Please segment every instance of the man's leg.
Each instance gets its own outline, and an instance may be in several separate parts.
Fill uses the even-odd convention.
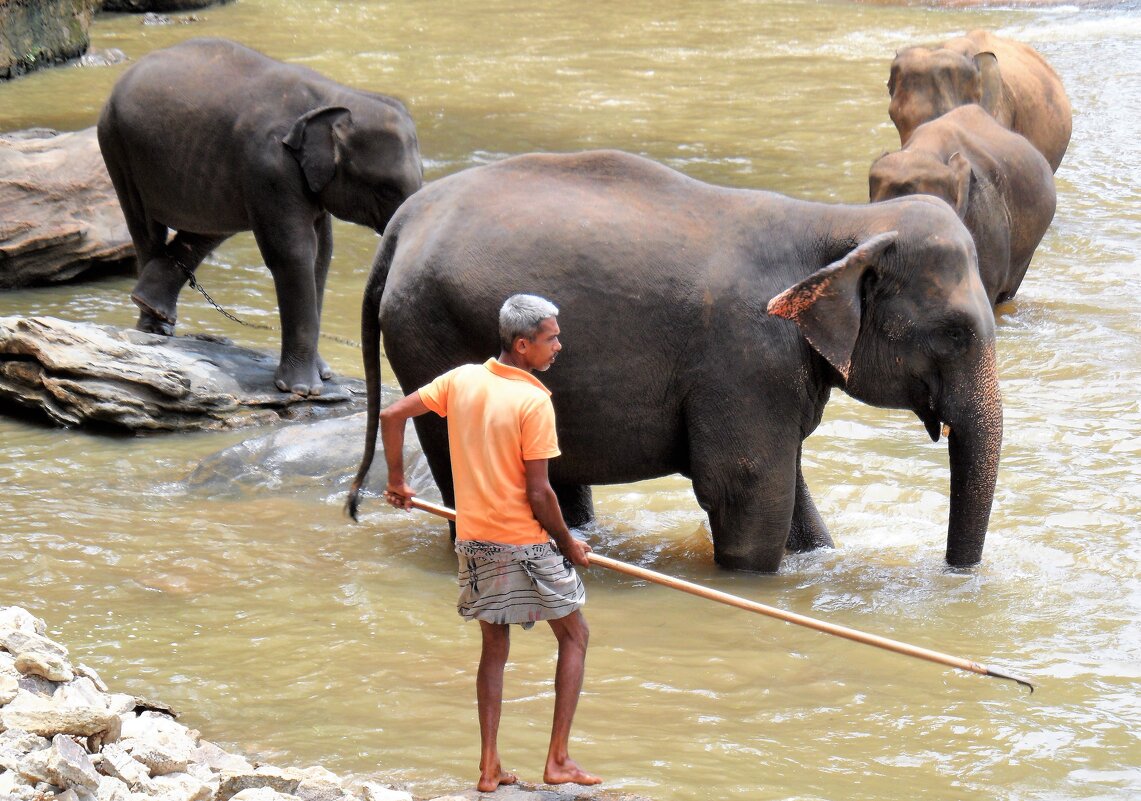
[[[481,620],[482,648],[477,677],[477,702],[481,741],[480,778],[477,787],[481,792],[493,792],[500,784],[511,784],[517,781],[517,776],[503,771],[497,748],[497,736],[501,715],[505,666],[509,651],[509,626],[489,623]]]
[[[555,680],[555,707],[550,744],[544,774],[544,781],[549,784],[574,783],[585,785],[601,784],[602,778],[584,772],[569,756],[569,735],[583,681],[586,651],[589,637],[589,630],[582,612],[577,610],[566,617],[548,621],[558,641],[558,657]]]

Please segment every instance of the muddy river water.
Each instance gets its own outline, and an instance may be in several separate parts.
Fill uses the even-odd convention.
[[[599,524],[591,542],[601,552],[807,615],[1009,668],[1035,680],[1037,692],[872,649],[595,570],[587,574],[592,642],[572,753],[612,787],[664,799],[1114,799],[1141,798],[1141,410],[1141,320],[1135,283],[1141,254],[1141,15],[1136,5],[968,8],[797,0],[581,3],[240,0],[181,24],[145,27],[133,16],[101,15],[92,29],[93,49],[119,48],[131,59],[193,35],[223,35],[350,83],[401,96],[416,119],[429,180],[513,153],[611,147],[645,154],[702,180],[832,202],[864,202],[868,165],[899,142],[887,114],[887,71],[896,48],[984,27],[1035,45],[1061,74],[1074,106],[1074,140],[1057,175],[1058,211],[1016,300],[999,308],[998,347],[1006,436],[984,563],[969,573],[944,569],[948,458],[910,414],[869,408],[835,392],[823,423],[805,445],[805,473],[838,548],[789,558],[778,576],[732,575],[713,566],[705,518],[682,477],[597,489]],[[276,482],[226,491],[196,489],[185,480],[201,460],[252,432],[119,438],[0,417],[0,604],[23,603],[114,687],[169,702],[208,738],[282,764],[322,764],[339,773],[379,774],[425,795],[473,785],[478,757],[473,685],[479,634],[454,614],[454,557],[437,518],[399,513],[370,498],[359,526],[344,520],[340,487]],[[507,764],[528,780],[540,780],[553,694],[553,637],[539,628],[515,635],[500,744]],[[0,87],[0,129],[89,127],[123,66],[46,70]],[[45,315],[128,326],[135,321],[127,276],[0,294],[0,315]],[[228,241],[199,272],[210,293],[250,321],[275,324],[273,288],[250,236]],[[358,339],[360,296],[378,237],[339,223],[323,330]],[[277,351],[277,333],[234,325],[188,291],[180,304],[180,331],[223,334],[244,345]],[[362,375],[357,347],[328,340],[322,354],[342,374]]]

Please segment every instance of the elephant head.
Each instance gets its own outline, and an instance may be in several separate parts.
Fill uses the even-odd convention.
[[[852,397],[875,406],[910,409],[919,417],[934,442],[947,433],[951,474],[951,500],[946,557],[951,566],[967,566],[980,562],[994,493],[1002,435],[1002,407],[996,371],[994,317],[978,274],[974,247],[969,233],[942,202],[916,197],[876,205],[900,210],[892,221],[899,229],[868,236],[855,249],[772,299],[768,312],[795,322],[807,340],[840,374],[842,388]]]
[[[370,227],[381,233],[401,203],[422,185],[422,165],[414,126],[403,108],[376,100],[352,110],[342,106],[327,106],[309,111],[297,119],[282,143],[300,164],[308,191],[319,198],[322,207],[340,219]]]
[[[971,56],[946,48],[911,47],[899,51],[892,63],[887,87],[890,95],[889,114],[899,133],[901,144],[905,144],[917,126],[943,115],[957,106],[977,103],[1005,125],[1010,125],[1010,119],[1003,119],[1002,103],[1003,83],[997,59],[993,53],[983,52]]]
[[[872,203],[917,194],[926,194],[941,198],[954,208],[961,219],[965,219],[972,179],[972,166],[960,152],[955,152],[945,161],[937,154],[925,151],[902,150],[883,155],[873,164],[869,173],[869,198]]]

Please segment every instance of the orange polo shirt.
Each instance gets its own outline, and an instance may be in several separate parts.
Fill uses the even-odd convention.
[[[550,539],[533,514],[526,493],[524,461],[560,456],[550,391],[529,372],[506,365],[493,358],[481,365],[464,365],[447,372],[418,391],[428,409],[447,419],[450,453],[455,492],[457,539],[484,540],[513,545],[526,545],[545,542]]]

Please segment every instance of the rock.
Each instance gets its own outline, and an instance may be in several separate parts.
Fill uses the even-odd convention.
[[[89,30],[95,12],[102,0],[39,0],[35,2],[0,2],[0,79],[14,78],[29,71],[78,57],[87,50],[89,43]]]
[[[214,5],[223,5],[234,0],[102,0],[102,9],[106,11],[140,13],[145,12],[165,12],[202,9]]]
[[[14,667],[23,675],[38,675],[51,681],[60,682],[70,681],[75,675],[67,656],[67,649],[39,634],[31,634],[22,630],[17,630],[0,637],[0,641],[9,653],[15,657]]]
[[[281,427],[270,433],[243,441],[204,458],[188,476],[187,483],[192,490],[208,492],[212,497],[235,496],[245,491],[297,494],[306,491],[316,491],[329,496],[346,494],[354,477],[363,453],[366,412],[361,412],[341,418]],[[405,458],[410,484],[425,493],[435,491],[435,484],[413,428],[410,422],[406,431]],[[379,440],[378,450],[364,488],[377,498],[382,494],[388,476]],[[386,405],[399,396],[395,391],[384,389],[381,402]]]
[[[219,430],[358,411],[365,399],[361,380],[336,377],[326,382],[321,396],[305,397],[278,391],[272,381],[278,357],[236,346],[224,339],[190,336],[169,337],[110,326],[70,322],[54,318],[0,317],[0,402],[33,411],[61,425],[103,427],[137,432]]]
[[[56,786],[73,789],[82,787],[92,793],[99,789],[100,777],[86,751],[70,738],[58,733],[53,739],[46,767],[48,779]]]
[[[5,637],[9,631],[19,630],[31,634],[45,635],[46,625],[43,620],[35,617],[20,607],[7,607],[0,610],[0,638]]]
[[[81,274],[130,273],[134,271],[134,249],[126,224],[97,142],[94,126],[77,132],[63,133],[42,129],[0,136],[0,205],[6,212],[0,216],[0,289],[44,285],[70,280]]]
[[[370,782],[362,784],[361,791],[362,801],[414,801],[413,796],[408,792],[387,787]]]
[[[293,795],[302,781],[302,775],[294,769],[282,769],[271,766],[260,766],[251,771],[246,771],[235,773],[223,773],[216,801],[226,801],[250,790],[269,790],[287,795]]]
[[[231,797],[234,801],[295,801],[295,797],[290,794],[281,793],[267,787],[258,787],[244,790]]]
[[[116,743],[104,745],[101,754],[101,770],[105,775],[117,779],[132,791],[149,787],[150,781],[150,776],[145,766],[133,759],[122,746]]]
[[[114,716],[99,699],[91,699],[86,692],[69,684],[62,686],[52,697],[48,698],[21,689],[15,699],[0,709],[0,724],[9,729],[21,729],[47,737],[53,737],[57,734],[87,736],[101,733],[114,725]]]

